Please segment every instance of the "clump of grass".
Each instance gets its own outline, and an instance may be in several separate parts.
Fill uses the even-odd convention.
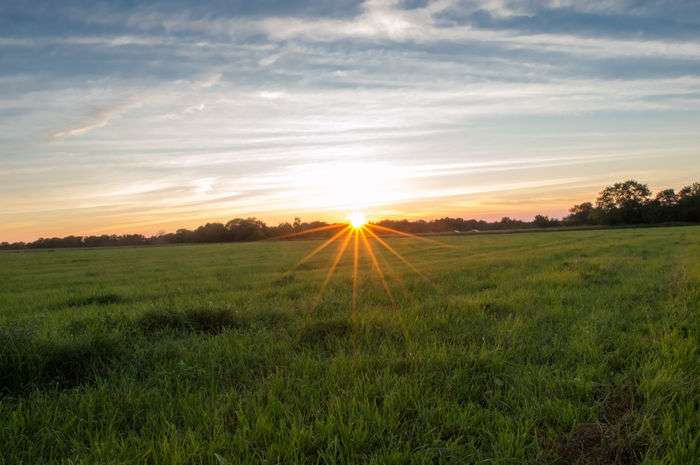
[[[122,347],[114,341],[103,338],[93,338],[87,340],[66,344],[48,344],[43,347],[43,363],[41,367],[41,375],[38,380],[41,385],[55,385],[62,388],[72,387],[88,383],[107,371],[112,362],[121,355]]]
[[[30,372],[32,368],[32,361],[30,357],[33,351],[33,331],[28,328],[16,325],[0,328],[0,392],[13,392],[20,388],[24,384],[22,380],[28,377],[24,374]]]
[[[95,318],[83,318],[69,321],[66,327],[67,333],[74,337],[89,334],[101,334],[119,332],[126,323],[126,320],[114,316],[110,314],[105,314]]]
[[[216,334],[221,333],[226,328],[243,326],[246,322],[242,319],[235,316],[230,310],[222,309],[194,309],[185,311],[185,316],[188,321],[198,331],[210,334]]]
[[[307,324],[302,327],[299,333],[298,339],[300,344],[315,347],[329,348],[335,344],[338,340],[345,339],[352,333],[352,326],[349,320],[343,319],[332,319],[334,320],[316,321]]]
[[[392,323],[374,318],[371,318],[361,321],[359,331],[363,345],[369,348],[376,348],[384,344],[389,345],[394,348],[403,348],[406,342],[406,337],[397,323]]]
[[[501,318],[506,317],[514,313],[513,308],[509,305],[505,303],[496,301],[492,301],[488,302],[484,302],[482,305],[482,308],[485,314],[490,317],[495,318]]]
[[[0,330],[0,392],[13,394],[24,393],[33,389],[43,389],[54,387],[63,389],[89,383],[105,372],[109,367],[122,353],[122,347],[116,341],[101,337],[93,337],[75,341],[47,341],[38,339],[32,331],[15,327]]]
[[[584,263],[586,264],[580,268],[580,278],[583,285],[588,287],[599,286],[607,286],[619,283],[620,281],[617,268],[612,264],[601,265],[596,263]]]
[[[291,274],[286,274],[276,280],[272,283],[276,286],[285,286],[291,283],[295,282],[295,276]]]
[[[245,319],[239,317],[230,310],[226,309],[211,309],[195,308],[182,311],[168,310],[157,310],[151,311],[145,314],[138,320],[138,324],[145,333],[154,333],[168,330],[172,331],[199,332],[212,335],[221,333],[228,328],[245,326],[246,322]]]
[[[122,296],[115,293],[97,293],[87,296],[75,296],[68,299],[67,304],[68,306],[75,307],[93,305],[109,305],[124,302],[126,299]]]
[[[277,311],[266,310],[257,312],[249,316],[250,324],[266,328],[273,328],[281,325],[290,320],[290,315]]]
[[[161,309],[150,311],[144,314],[137,320],[137,324],[143,332],[151,334],[165,331],[188,332],[197,332],[212,335],[220,334],[228,328],[237,329],[254,327],[269,328],[276,326],[287,320],[286,316],[279,312],[263,311],[251,314],[241,314],[226,308],[216,308],[196,307],[183,310]]]
[[[186,324],[183,313],[170,310],[153,310],[142,315],[137,321],[138,326],[146,333],[151,333],[171,329],[182,329]]]

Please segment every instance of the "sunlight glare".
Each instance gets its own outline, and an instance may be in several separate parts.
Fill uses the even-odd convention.
[[[348,220],[354,229],[359,229],[363,227],[367,222],[365,215],[361,212],[354,212],[348,215]]]

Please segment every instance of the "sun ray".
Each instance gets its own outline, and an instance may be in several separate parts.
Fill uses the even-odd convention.
[[[422,278],[429,282],[432,282],[424,274],[419,271],[416,267],[400,254],[390,245],[380,237],[376,234],[369,228],[365,228],[370,235],[375,239],[385,248],[392,254],[404,263],[408,267]]]
[[[392,303],[393,310],[395,311],[396,317],[407,345],[409,354],[413,354],[415,350],[415,344],[405,320],[405,318],[396,300],[391,292],[382,270],[375,255],[373,248],[364,231],[369,231],[368,228],[362,228],[360,231],[365,247],[370,257],[374,267],[382,282],[384,288]]]
[[[383,249],[377,248],[375,251],[375,255],[376,255],[381,266],[387,270],[387,276],[397,283],[402,289],[406,290],[405,284],[400,274],[396,270],[395,268],[387,258]]]
[[[335,234],[330,238],[309,253],[305,256],[291,268],[289,272],[294,272],[297,268],[323,250],[336,240],[345,232],[350,230],[350,227],[346,225],[343,229]]]
[[[390,289],[383,273],[375,255],[373,249],[366,236],[364,232],[365,228],[359,230],[365,247],[365,249],[370,257],[373,267],[377,273],[381,281],[383,286],[393,305],[396,306],[396,301]]]
[[[358,279],[359,257],[359,234],[357,229],[353,231],[353,237],[354,245],[353,243],[354,252],[353,257],[352,292],[352,314],[354,318],[356,311],[357,297]]]
[[[436,286],[426,276],[381,237],[374,229],[408,237],[415,238],[445,247],[453,248],[453,246],[412,234],[399,231],[380,225],[369,224],[363,213],[355,212],[348,216],[348,223],[328,225],[282,236],[278,239],[304,235],[315,232],[342,228],[302,258],[288,273],[295,271],[298,267],[312,258],[335,242],[339,243],[326,272],[313,304],[309,310],[309,317],[322,301],[324,293],[352,241],[352,277],[351,318],[356,319],[360,284],[360,261],[362,253],[368,256],[372,268],[378,277],[394,309],[399,310],[396,299],[389,284],[389,279],[407,292],[401,273],[396,272],[383,248],[400,260],[403,264],[430,284]],[[370,240],[376,240],[382,247],[376,251]],[[404,334],[408,334],[407,328],[403,327]]]
[[[287,239],[293,237],[303,236],[309,234],[343,227],[347,227],[347,225],[342,223],[338,223],[336,224],[329,225],[308,229],[303,231],[291,233],[280,236],[272,237],[265,240],[271,241]]]
[[[391,228],[376,224],[365,224],[366,229],[370,229],[375,228],[387,232],[399,235],[406,237],[417,239],[433,244],[448,248],[456,248],[455,246],[443,243],[443,242],[431,239],[418,235],[401,231]]]
[[[320,301],[323,293],[334,273],[347,248],[350,241],[352,234],[349,230],[343,241],[339,246],[336,254],[330,267],[327,272],[323,282],[319,290],[316,302],[317,302],[316,307]]]

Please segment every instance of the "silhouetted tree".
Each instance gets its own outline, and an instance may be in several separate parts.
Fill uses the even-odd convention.
[[[577,225],[594,224],[596,219],[595,216],[595,208],[591,202],[586,202],[573,206],[569,211],[570,215],[565,218],[565,220],[568,224]]]
[[[651,195],[651,192],[646,185],[637,182],[633,180],[629,180],[624,182],[615,184],[607,187],[601,192],[597,200],[596,206],[600,211],[603,222],[607,224],[619,224],[623,223],[628,224],[642,223],[644,219],[643,210]]]
[[[187,229],[181,228],[176,231],[173,238],[173,243],[189,243],[195,241],[195,236],[193,231]]]
[[[494,229],[517,229],[522,228],[527,226],[527,224],[521,220],[513,219],[509,217],[504,217],[496,224]]]
[[[222,223],[208,223],[206,225],[200,226],[194,230],[194,240],[197,242],[224,242],[227,237],[227,229]]]
[[[666,189],[657,193],[654,199],[647,202],[645,206],[644,218],[646,223],[656,223],[676,221],[679,218],[677,205],[678,203],[678,197],[673,189]]]
[[[228,240],[237,241],[252,241],[261,239],[266,236],[266,227],[265,223],[255,218],[249,218],[243,219],[239,217],[228,222],[225,227]]]
[[[673,189],[666,189],[657,193],[655,200],[658,201],[661,206],[668,207],[673,207],[677,205],[678,201],[678,196]]]
[[[271,237],[277,236],[281,236],[291,234],[295,231],[293,227],[289,222],[283,222],[285,223],[280,223],[277,227],[271,228],[270,233],[269,233]]]
[[[700,183],[692,183],[694,184],[682,188],[679,193],[678,208],[679,206],[679,216],[681,221],[694,222],[700,222]]]
[[[544,215],[536,215],[533,220],[533,223],[536,227],[543,228],[558,226],[559,222],[558,220]]]

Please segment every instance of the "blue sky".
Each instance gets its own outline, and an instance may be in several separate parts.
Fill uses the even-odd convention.
[[[307,219],[341,219],[351,210],[365,210],[369,217],[433,217],[446,215],[492,219],[507,215],[527,218],[539,213],[561,216],[572,203],[591,199],[604,184],[634,177],[656,189],[700,181],[700,1],[568,1],[444,0],[296,1],[29,2],[4,0],[0,5],[0,162],[0,240],[26,240],[41,236],[129,231],[150,233],[253,214],[273,223],[297,216]]]

